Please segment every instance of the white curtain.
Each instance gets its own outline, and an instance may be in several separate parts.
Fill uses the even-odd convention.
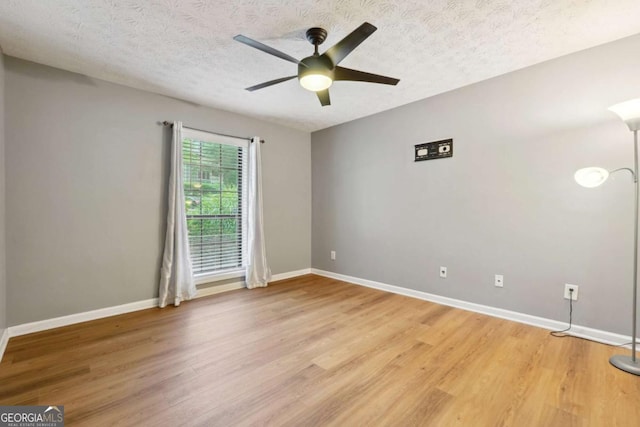
[[[250,289],[258,287],[266,287],[271,279],[271,272],[267,262],[264,235],[263,206],[262,191],[261,158],[261,143],[259,137],[254,137],[249,145],[248,184],[247,195],[248,199],[247,248],[246,287]]]
[[[173,122],[173,131],[170,179],[168,189],[168,204],[167,227],[164,252],[159,287],[159,306],[164,307],[168,304],[179,305],[182,300],[189,300],[195,296],[196,290],[190,259],[183,184],[182,137],[182,122]]]

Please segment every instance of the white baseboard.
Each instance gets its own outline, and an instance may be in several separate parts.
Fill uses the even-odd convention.
[[[308,274],[314,274],[393,293],[428,301],[518,322],[550,330],[563,330],[567,323],[488,306],[464,301],[401,287],[312,268],[273,275],[272,281],[277,281]],[[9,338],[69,325],[145,309],[157,307],[158,299],[154,298],[146,300],[80,313],[10,327],[4,330],[0,336],[0,362],[8,343]],[[618,345],[632,341],[632,337],[577,325],[573,325],[571,334],[580,337],[590,339],[607,344]],[[243,281],[199,289],[196,298],[197,298],[246,287]]]
[[[212,295],[233,290],[246,288],[246,283],[243,281],[239,281],[221,285],[217,285],[200,288],[197,291],[196,298]],[[272,282],[288,279],[311,273],[311,268],[288,272],[272,275],[271,283]]]
[[[350,283],[385,291],[470,311],[551,330],[561,330],[566,328],[567,324],[563,322],[512,311],[450,298],[415,290],[331,272],[312,268],[310,273]],[[611,345],[621,345],[631,341],[631,337],[619,334],[577,325],[573,325],[570,334],[574,336],[584,338]]]
[[[8,328],[5,328],[0,335],[0,362],[1,362],[9,340],[9,332]]]
[[[158,298],[154,298],[146,300],[79,313],[13,326],[5,330],[0,340],[0,360],[7,342],[9,338],[74,324],[131,312],[157,307],[158,303]],[[234,282],[221,285],[202,288],[197,290],[196,298],[207,296],[223,292],[244,288],[245,286],[244,282]],[[306,274],[310,274],[311,269],[304,269],[295,271],[273,275],[272,281],[282,280]]]
[[[300,276],[308,274],[311,274],[311,268],[307,268],[309,269],[302,269],[300,270],[283,273],[273,275],[271,281],[273,282],[283,280]]]
[[[238,289],[246,288],[246,283],[243,281],[238,281],[230,283],[200,288],[197,291],[196,298],[207,296]],[[311,268],[272,275],[271,283],[273,282],[292,278],[311,273]]]
[[[239,282],[234,282],[221,285],[216,285],[197,289],[197,292],[195,298],[199,298],[238,289],[246,288],[246,284],[242,281],[237,281]]]
[[[141,310],[156,307],[158,306],[158,297],[146,300],[140,301],[79,313],[18,325],[9,327],[9,337],[14,337],[55,328],[117,315]]]

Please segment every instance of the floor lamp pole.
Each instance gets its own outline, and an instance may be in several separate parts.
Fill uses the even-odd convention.
[[[636,375],[640,375],[640,365],[636,359],[637,331],[637,306],[638,256],[638,230],[639,210],[640,186],[638,179],[638,130],[634,130],[634,186],[635,190],[634,217],[634,259],[633,280],[632,323],[632,351],[631,356],[615,355],[610,358],[610,363],[614,366],[622,370]]]

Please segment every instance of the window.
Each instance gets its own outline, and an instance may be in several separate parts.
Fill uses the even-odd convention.
[[[246,186],[244,180],[246,172],[248,141],[216,135],[210,133],[183,128],[183,181],[191,258],[193,273],[197,276],[208,276],[239,269],[244,266],[244,256],[246,244],[246,205]]]

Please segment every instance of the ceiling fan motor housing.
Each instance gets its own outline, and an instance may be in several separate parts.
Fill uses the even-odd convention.
[[[328,77],[332,80],[334,80],[334,67],[330,59],[326,57],[322,56],[311,56],[301,60],[298,66],[298,78],[300,79],[305,76],[312,74],[316,75],[320,74]]]

